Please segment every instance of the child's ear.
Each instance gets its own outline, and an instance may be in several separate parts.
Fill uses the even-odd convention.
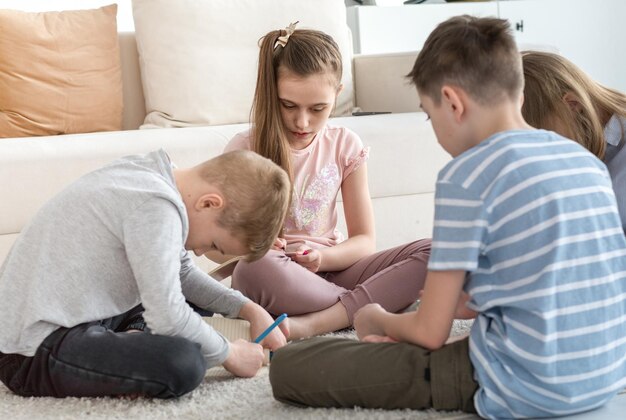
[[[196,210],[200,211],[208,208],[219,209],[223,207],[224,203],[223,197],[219,194],[215,193],[208,193],[199,197],[197,201],[195,206]]]
[[[336,96],[340,96],[339,95],[343,90],[344,89],[344,85],[340,83],[336,90]]]
[[[578,113],[582,112],[583,108],[580,100],[575,94],[571,92],[567,92],[563,97],[563,100],[570,109],[572,111]]]
[[[465,104],[461,95],[459,91],[453,87],[448,85],[444,85],[441,89],[442,104],[452,113],[456,122],[460,122],[465,110]]]

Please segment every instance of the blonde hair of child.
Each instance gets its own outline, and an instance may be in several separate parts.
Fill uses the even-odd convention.
[[[500,103],[505,99],[517,100],[522,93],[523,81],[521,59],[510,26],[506,20],[494,18],[480,18],[464,15],[451,18],[439,24],[427,39],[415,62],[413,69],[407,76],[416,87],[420,94],[428,95],[438,107],[441,100],[441,88],[445,85],[458,86],[468,93],[472,99],[484,106],[490,106]]]
[[[524,98],[522,113],[528,123],[537,128],[555,130],[558,121],[569,131],[563,134],[575,140],[601,159],[604,157],[606,141],[604,135],[604,125],[613,113],[626,118],[626,95],[615,90],[605,87],[591,79],[588,75],[566,58],[554,53],[534,51],[523,51],[522,55],[523,69],[525,79]],[[568,93],[574,96],[578,104],[571,107],[564,98]]]
[[[256,87],[252,110],[252,150],[270,159],[284,169],[292,179],[293,175],[290,159],[290,149],[281,116],[277,85],[279,77],[287,71],[301,77],[322,74],[328,74],[330,83],[335,83],[339,89],[342,76],[342,60],[340,51],[338,46],[332,37],[320,31],[304,29],[296,29],[289,38],[285,46],[275,46],[278,37],[286,35],[285,30],[277,30],[269,32],[260,41],[259,63]]]
[[[217,223],[242,241],[249,250],[249,254],[245,257],[249,261],[254,261],[264,256],[273,244],[280,231],[287,211],[290,194],[290,181],[285,171],[270,160],[251,151],[239,150],[220,155],[198,166],[198,171],[202,180],[220,189],[224,200],[224,207],[218,219]]]

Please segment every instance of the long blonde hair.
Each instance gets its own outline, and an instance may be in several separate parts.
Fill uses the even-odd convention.
[[[338,45],[330,36],[320,31],[303,29],[298,29],[293,32],[284,47],[280,45],[275,47],[276,39],[286,34],[285,30],[277,30],[269,32],[260,41],[259,63],[256,88],[252,108],[252,150],[265,157],[270,159],[285,170],[293,181],[293,174],[290,158],[290,149],[281,116],[277,84],[281,72],[288,71],[296,75],[304,77],[316,74],[327,74],[335,79],[338,87],[342,76],[342,60]]]
[[[525,79],[524,100],[522,113],[526,121],[532,126],[556,131],[556,125],[559,121],[569,132],[560,134],[570,137],[585,147],[600,159],[604,157],[606,141],[604,135],[604,125],[613,113],[626,118],[626,95],[597,83],[568,59],[554,53],[534,51],[522,51],[523,70]],[[564,98],[568,94],[573,95],[578,103],[573,109]]]

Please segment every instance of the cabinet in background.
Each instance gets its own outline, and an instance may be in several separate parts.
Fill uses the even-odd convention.
[[[521,48],[536,45],[550,45],[556,47],[558,52],[576,64],[593,78],[607,86],[626,92],[626,57],[623,45],[626,40],[626,2],[621,0],[510,0],[499,2],[499,16],[510,21],[515,29],[516,38]]]
[[[596,80],[610,87],[626,92],[626,57],[621,44],[626,42],[626,0],[503,0],[480,2],[459,2],[443,4],[425,4],[381,7],[373,6],[351,6],[347,8],[347,18],[353,34],[355,54],[371,54],[416,51],[420,49],[431,31],[441,22],[452,16],[463,14],[478,16],[497,16],[510,21],[520,48],[537,48],[555,50],[575,63]]]
[[[479,16],[498,16],[497,2],[479,2],[475,3],[426,4],[395,6],[353,6],[347,8],[347,19],[353,35],[354,50],[355,54],[372,54],[411,51],[419,50],[432,30],[441,22],[455,15],[468,14]]]

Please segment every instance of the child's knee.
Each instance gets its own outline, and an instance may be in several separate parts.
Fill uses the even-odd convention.
[[[273,271],[271,264],[272,264],[267,255],[265,257],[252,263],[244,261],[239,261],[232,275],[232,287],[248,296],[251,294],[254,295],[256,291],[262,290],[266,285],[266,283],[271,275],[267,275]]]
[[[431,251],[431,239],[422,239],[414,242],[410,244],[410,258],[420,262],[427,266],[430,257]]]
[[[325,350],[328,342],[336,341],[336,338],[322,337],[314,337],[293,342],[275,351],[272,357],[269,374],[270,382],[274,391],[275,396],[284,392],[291,394],[294,390],[299,388],[304,385],[303,381],[314,380],[319,376],[319,369],[327,359],[321,350]]]
[[[231,287],[241,292],[245,295],[248,296],[251,291],[250,289],[254,284],[250,280],[251,275],[252,271],[250,263],[243,261],[239,261],[233,272],[231,280]]]
[[[414,253],[421,255],[424,255],[429,256],[431,251],[431,243],[432,243],[431,239],[422,239],[415,242],[415,248]]]
[[[274,352],[270,366],[269,378],[272,389],[273,395],[275,399],[284,403],[299,405],[301,404],[295,397],[298,393],[298,386],[299,369],[295,367],[296,358],[298,350],[292,345],[288,345]]]
[[[207,365],[199,345],[188,340],[184,339],[180,339],[164,356],[163,365],[163,377],[167,379],[167,389],[165,398],[179,397],[195,389],[202,381],[206,373]]]

